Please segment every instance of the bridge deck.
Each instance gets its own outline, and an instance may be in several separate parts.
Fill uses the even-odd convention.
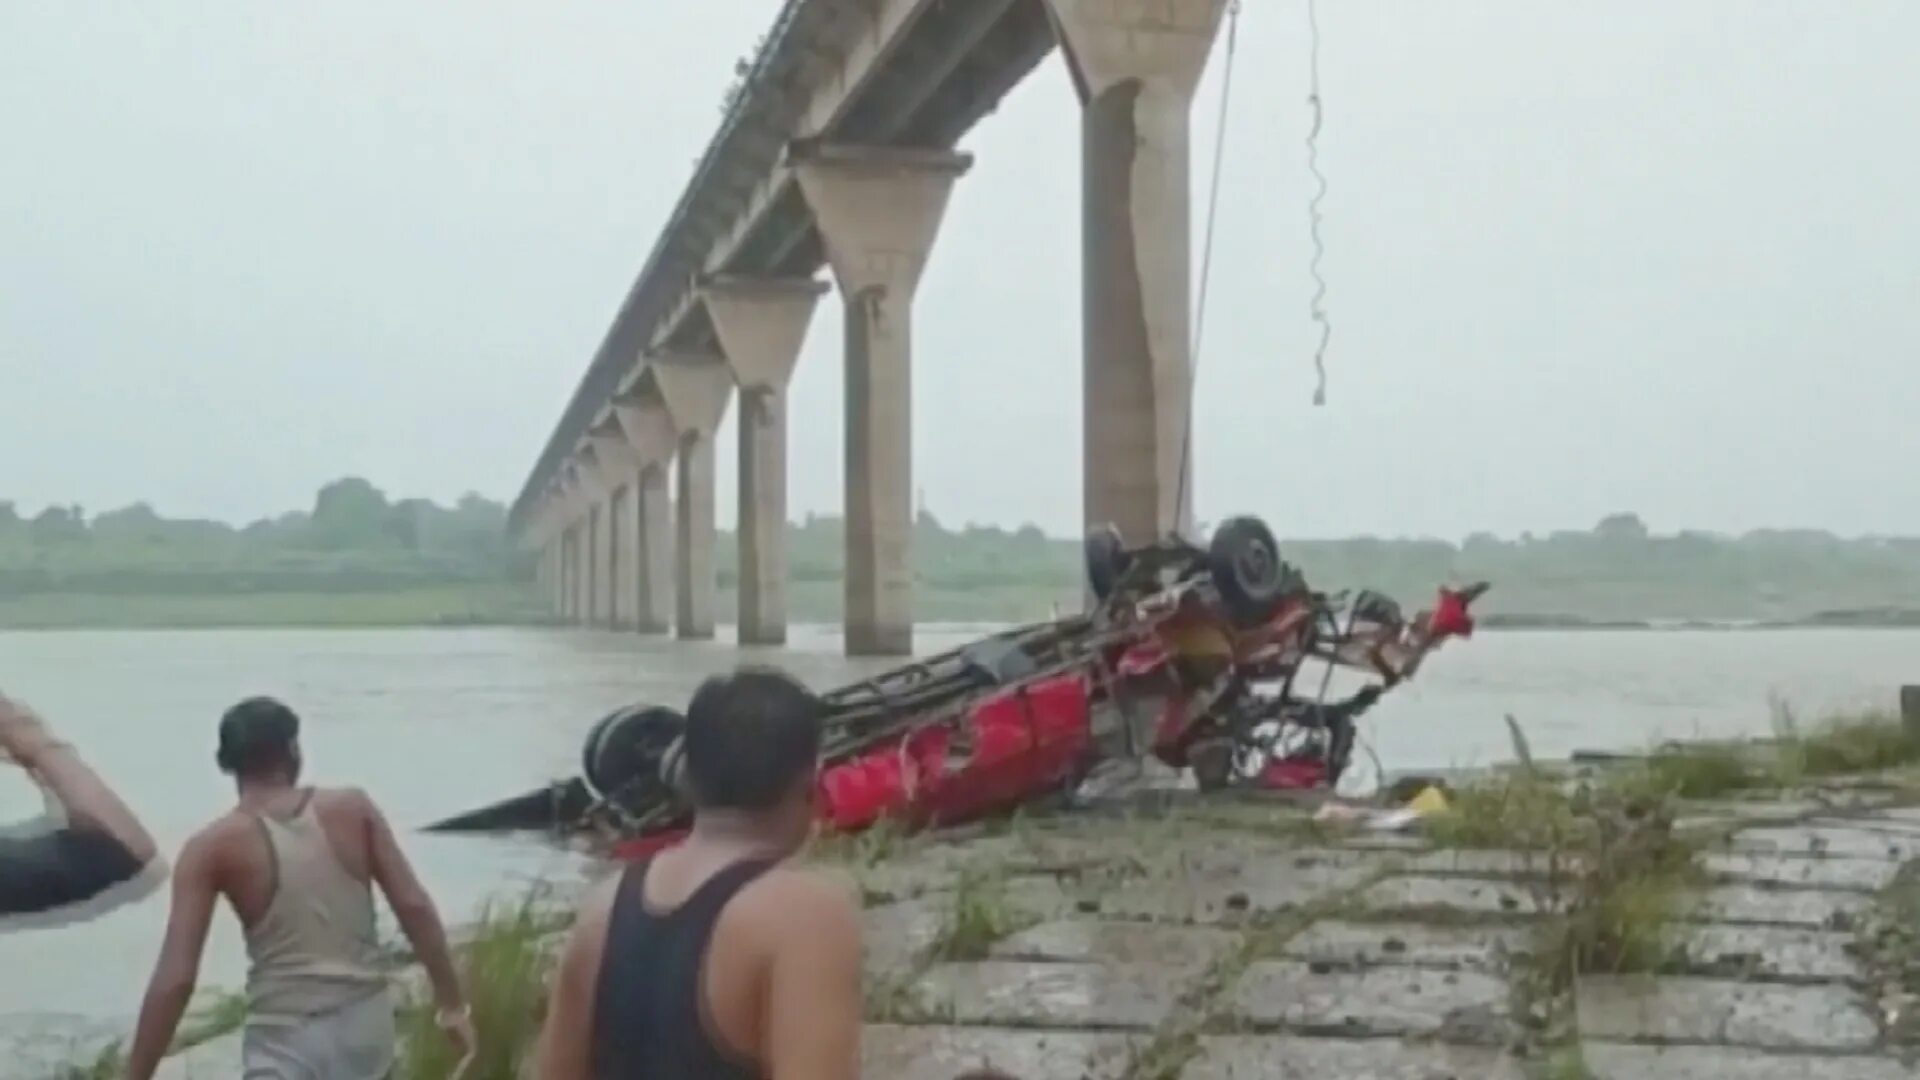
[[[813,275],[825,261],[821,241],[785,163],[786,149],[796,138],[884,146],[950,149],[1053,49],[1056,39],[1042,0],[789,0],[777,17],[765,45],[595,355],[513,507],[512,524],[520,528],[544,486],[589,428],[603,418],[612,397],[638,376],[640,353],[654,347],[709,347],[713,332],[696,299],[701,277],[718,273],[774,276]]]

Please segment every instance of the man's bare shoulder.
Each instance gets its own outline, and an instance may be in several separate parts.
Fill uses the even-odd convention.
[[[230,811],[209,823],[191,835],[183,845],[174,867],[174,873],[213,873],[230,859],[241,844],[251,842],[256,835],[256,826],[244,815],[236,811]]]
[[[364,817],[372,817],[378,813],[378,806],[369,794],[362,788],[351,786],[339,787],[313,787],[311,796],[315,809],[322,813],[343,813]]]
[[[755,918],[775,927],[804,929],[810,932],[835,930],[857,934],[861,907],[857,887],[850,877],[813,867],[781,866],[768,871],[747,892]]]

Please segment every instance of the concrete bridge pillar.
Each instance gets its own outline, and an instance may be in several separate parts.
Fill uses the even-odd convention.
[[[1192,100],[1229,0],[1161,0],[1155,3],[1117,3],[1112,0],[1047,0],[1083,109],[1084,522],[1089,528],[1110,523],[1134,544],[1192,529],[1191,451],[1181,447],[1187,433],[1192,378],[1190,293],[1191,287],[1190,113]]]
[[[809,278],[783,279],[718,278],[705,285],[701,296],[739,393],[738,576],[738,643],[779,646],[787,640],[787,565],[785,541],[787,494],[787,386],[818,301],[826,286]]]
[[[667,476],[678,442],[673,422],[657,393],[628,393],[613,399],[612,412],[640,464],[636,478],[634,515],[637,543],[634,557],[636,626],[642,633],[665,633],[671,626],[673,614],[673,529]]]
[[[679,439],[675,456],[676,586],[675,635],[682,640],[702,640],[714,637],[716,580],[714,560],[716,483],[713,438],[732,392],[732,379],[719,357],[679,354],[651,357],[651,369]]]
[[[845,526],[846,530],[845,624],[846,650],[850,655],[906,655],[912,652],[911,305],[956,179],[970,167],[971,157],[950,152],[800,143],[789,152],[801,190],[814,216],[846,308]]]
[[[611,518],[606,502],[607,496],[603,494],[595,500],[589,511],[589,529],[588,534],[590,578],[587,620],[588,626],[601,627],[608,625],[608,610],[611,594],[608,580],[609,560],[608,528]]]
[[[640,622],[641,537],[637,509],[637,488],[645,462],[626,437],[617,418],[611,417],[588,434],[588,450],[598,468],[601,486],[610,493],[607,502],[608,572],[606,586],[609,624],[619,629],[634,629]]]
[[[591,547],[590,542],[591,517],[589,508],[584,506],[571,529],[573,562],[571,609],[569,613],[570,622],[577,626],[589,625],[591,619],[592,601]]]
[[[569,499],[576,508],[573,520],[574,591],[571,621],[577,625],[593,625],[597,620],[598,603],[596,597],[598,585],[599,550],[598,535],[600,527],[598,507],[603,496],[590,470],[584,468],[577,454],[566,466]]]
[[[571,523],[560,526],[553,540],[556,546],[559,573],[556,582],[557,592],[554,598],[554,612],[561,621],[570,623],[572,615],[572,599],[575,594],[572,585]]]

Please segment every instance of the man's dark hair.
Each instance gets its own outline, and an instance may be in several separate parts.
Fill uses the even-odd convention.
[[[223,715],[219,728],[219,740],[216,759],[221,771],[238,776],[252,776],[292,765],[294,760],[294,745],[299,733],[299,720],[295,713],[283,703],[268,697],[252,697],[237,703]]]
[[[773,807],[816,767],[821,745],[823,702],[795,678],[775,669],[749,667],[705,680],[688,703],[685,742],[686,775],[696,806],[712,809],[765,810]]]

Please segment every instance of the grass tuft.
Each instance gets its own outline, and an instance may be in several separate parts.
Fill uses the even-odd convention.
[[[961,873],[938,934],[929,951],[930,958],[937,961],[963,961],[984,959],[993,944],[1031,924],[1032,920],[1016,908],[1010,899],[1005,875],[995,870],[968,869]]]
[[[469,938],[456,949],[456,962],[470,1005],[480,1044],[465,1080],[518,1080],[525,1062],[530,1060],[545,1015],[548,983],[566,916],[551,909],[545,889],[536,888],[514,903],[485,910]],[[421,989],[408,996],[400,1008],[400,1053],[393,1080],[444,1080],[458,1064],[454,1048],[437,1027],[431,993]]]
[[[1810,733],[1802,734],[1791,710],[1776,704],[1773,721],[1778,737],[1779,775],[1790,782],[1892,769],[1920,762],[1920,737],[1896,716],[1887,713],[1871,712],[1832,718]]]

